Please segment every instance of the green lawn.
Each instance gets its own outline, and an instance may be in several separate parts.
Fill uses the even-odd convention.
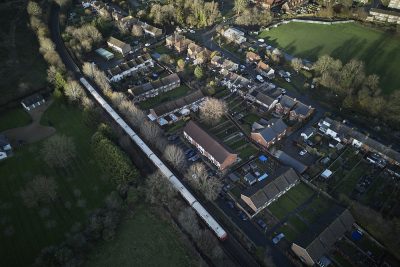
[[[18,108],[17,108],[1,112],[0,117],[0,132],[1,132],[8,129],[19,127],[27,125],[31,122],[31,118],[29,114],[21,107],[20,107]]]
[[[46,64],[38,50],[38,43],[36,37],[31,29],[27,25],[29,20],[26,11],[26,7],[27,1],[21,1],[11,4],[2,4],[0,7],[0,38],[1,42],[0,57],[2,60],[0,71],[1,78],[0,83],[0,105],[7,103],[11,100],[14,100],[37,89],[45,87],[46,83]]]
[[[400,37],[396,36],[374,29],[365,27],[355,23],[334,25],[325,25],[301,23],[289,23],[267,31],[260,33],[260,37],[266,39],[268,44],[284,49],[287,53],[314,61],[321,55],[328,54],[345,62],[353,58],[357,58],[363,60],[366,64],[368,73],[377,73],[381,78],[381,86],[385,93],[389,93],[396,89],[400,89],[400,75],[397,74],[400,67]]]
[[[363,174],[364,175],[369,170],[368,166],[364,163],[363,162],[356,166],[349,172],[335,191],[341,193],[348,195],[352,192],[357,183]]]
[[[40,142],[14,149],[14,156],[0,163],[0,207],[1,211],[0,230],[0,243],[5,244],[0,251],[0,266],[27,266],[31,264],[43,247],[53,244],[57,244],[64,240],[66,233],[70,231],[72,226],[86,221],[88,212],[103,205],[105,196],[114,188],[102,174],[99,168],[93,159],[90,146],[90,139],[93,131],[85,126],[82,121],[81,110],[56,102],[47,110],[42,119],[43,124],[50,124],[57,129],[57,132],[72,137],[77,149],[77,157],[71,165],[64,169],[52,168],[46,165],[39,154],[43,143]],[[37,175],[43,175],[52,177],[56,180],[58,187],[58,198],[53,203],[43,204],[37,208],[27,208],[23,203],[19,194],[20,190]]]
[[[258,151],[253,145],[249,144],[247,146],[239,150],[239,156],[242,160],[246,160],[251,156],[257,156],[255,155],[259,152]]]
[[[112,266],[193,266],[195,265],[188,252],[178,238],[178,234],[174,228],[168,223],[152,214],[146,207],[142,206],[136,209],[132,218],[128,218],[123,222],[118,231],[115,239],[96,248],[94,252],[89,256],[89,260],[87,266],[91,267]]]
[[[170,91],[161,94],[155,97],[149,99],[145,101],[139,103],[140,108],[145,109],[150,109],[162,103],[169,101],[174,100],[187,94],[190,90],[186,85],[182,85]]]

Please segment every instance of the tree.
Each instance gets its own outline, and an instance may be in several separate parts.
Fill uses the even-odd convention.
[[[82,67],[83,71],[84,74],[94,80],[97,86],[102,90],[103,94],[107,95],[111,93],[111,87],[108,81],[107,77],[103,71],[99,70],[97,66],[93,63],[85,62]]]
[[[201,79],[204,75],[203,70],[200,66],[196,66],[194,70],[194,74],[197,79]]]
[[[140,127],[146,117],[142,110],[141,110],[134,105],[131,101],[127,100],[123,100],[120,105],[118,107],[120,111],[132,125],[136,127]]]
[[[57,190],[58,186],[53,178],[42,176],[37,176],[32,181],[28,182],[24,189],[20,190],[20,194],[24,203],[28,207],[34,207],[41,203],[47,203],[56,199],[57,195]]]
[[[204,194],[204,195],[208,200],[212,201],[216,199],[222,187],[222,184],[219,179],[213,176],[208,176],[204,163],[193,163],[189,168],[185,176],[185,177],[192,186]]]
[[[163,13],[162,6],[159,4],[153,4],[151,7],[149,15],[150,18],[152,18],[155,24],[161,24],[164,22],[165,16],[164,11]]]
[[[165,149],[163,154],[166,160],[172,164],[173,166],[179,170],[182,170],[185,165],[185,157],[184,153],[181,148],[175,145],[167,145]]]
[[[144,121],[140,127],[140,131],[144,137],[144,138],[150,142],[154,142],[159,138],[161,137],[161,129],[154,123],[148,121]]]
[[[172,199],[176,196],[177,192],[172,186],[168,180],[161,172],[157,171],[147,177],[145,186],[146,190],[146,198],[151,204],[160,205],[167,205],[171,203]]]
[[[317,73],[321,74],[329,70],[333,70],[338,71],[342,68],[342,64],[340,60],[335,60],[331,57],[327,55],[322,55],[324,56],[319,57],[317,61],[314,63],[313,68]]]
[[[172,59],[171,56],[170,56],[167,54],[163,54],[161,55],[160,56],[160,61],[165,64],[170,64]]]
[[[80,101],[84,95],[84,90],[80,84],[75,80],[72,80],[68,82],[65,87],[65,94],[69,100],[73,102]]]
[[[200,115],[201,119],[205,121],[207,124],[214,125],[218,123],[221,119],[227,112],[227,107],[226,103],[222,100],[221,100],[214,98],[208,97],[200,106]]]
[[[46,163],[50,166],[55,167],[61,167],[63,168],[70,164],[72,160],[76,157],[76,150],[75,145],[72,138],[68,137],[64,135],[57,134],[57,135],[51,137],[44,141],[43,146],[41,151],[44,159]]]
[[[180,212],[178,216],[178,220],[183,229],[188,233],[193,236],[194,239],[198,239],[200,233],[200,229],[196,213],[194,211],[191,207],[186,207]]]
[[[27,13],[32,16],[40,17],[42,14],[42,10],[38,3],[34,1],[29,1],[27,7]]]
[[[247,0],[235,0],[234,2],[234,6],[233,10],[236,11],[236,15],[239,15],[241,13],[247,8],[248,2]]]
[[[177,65],[180,70],[184,70],[185,66],[185,61],[183,59],[179,59],[177,62]]]
[[[298,58],[293,58],[291,61],[291,65],[293,69],[297,72],[299,72],[303,66],[302,60]]]
[[[132,27],[131,31],[132,35],[136,37],[140,37],[143,36],[144,32],[143,33],[143,28],[139,25],[138,24],[134,24]]]

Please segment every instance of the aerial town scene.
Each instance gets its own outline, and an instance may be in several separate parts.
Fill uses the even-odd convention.
[[[0,2],[1,63],[0,74],[0,267],[67,266],[109,267],[130,266],[292,267],[312,266],[323,267],[400,267],[400,0],[5,0]]]

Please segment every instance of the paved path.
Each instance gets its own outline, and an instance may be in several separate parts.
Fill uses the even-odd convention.
[[[26,126],[10,129],[3,132],[9,139],[12,144],[15,145],[22,141],[25,143],[33,143],[44,139],[52,135],[56,132],[56,128],[41,125],[40,122],[42,116],[46,109],[51,105],[53,101],[49,101],[43,105],[33,110],[28,112],[32,119],[32,123]]]

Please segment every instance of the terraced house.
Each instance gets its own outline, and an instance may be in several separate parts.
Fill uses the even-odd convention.
[[[259,144],[267,148],[283,138],[286,134],[288,127],[282,120],[283,119],[271,119],[266,127],[251,133],[251,139],[252,139]]]
[[[234,153],[227,147],[218,141],[204,130],[196,123],[193,121],[189,121],[186,125],[183,130],[184,137],[193,145],[196,147],[199,152],[207,158],[220,170],[224,170],[236,162],[238,155]]]
[[[120,53],[125,56],[126,55],[132,50],[130,45],[116,38],[112,37],[111,36],[107,42],[107,44],[108,46],[115,51]]]
[[[179,86],[180,86],[180,80],[179,76],[175,73],[174,73],[158,80],[149,82],[142,85],[139,85],[129,89],[128,90],[134,97],[134,102],[140,102],[145,100],[156,96],[160,93],[166,92],[171,90]]]
[[[259,212],[276,200],[299,182],[299,177],[296,173],[292,168],[286,168],[278,171],[278,175],[274,178],[268,178],[260,182],[253,186],[248,188],[241,193],[241,198],[251,209],[254,212],[253,217]]]
[[[112,82],[117,82],[128,76],[130,76],[134,73],[141,69],[145,69],[149,67],[153,67],[155,65],[154,64],[153,60],[149,54],[144,54],[144,55],[136,57],[136,58],[128,60],[118,65],[113,68],[106,71],[107,78]]]

